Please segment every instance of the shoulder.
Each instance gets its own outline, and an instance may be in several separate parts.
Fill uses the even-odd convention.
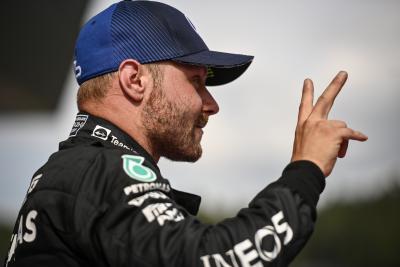
[[[109,191],[115,188],[119,188],[136,184],[159,182],[163,179],[157,167],[144,157],[132,151],[109,147],[90,145],[79,146],[59,151],[50,156],[48,161],[35,175],[42,174],[41,185],[38,189],[44,189],[62,191],[71,194],[76,195],[81,192],[85,192],[90,194],[102,189],[102,191]]]

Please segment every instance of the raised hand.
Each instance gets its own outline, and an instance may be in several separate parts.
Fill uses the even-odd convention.
[[[334,120],[328,120],[328,116],[336,97],[347,80],[347,72],[341,71],[336,76],[318,99],[314,107],[313,100],[314,89],[312,81],[309,78],[304,81],[302,96],[300,105],[291,161],[304,160],[308,160],[314,162],[322,171],[326,178],[331,173],[338,157],[343,158],[347,150],[349,140],[365,141],[369,138],[362,133],[347,127],[347,125],[344,121]]]

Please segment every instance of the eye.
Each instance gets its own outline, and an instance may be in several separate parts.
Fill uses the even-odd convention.
[[[198,89],[205,86],[205,82],[202,80],[200,76],[196,76],[192,78],[192,83],[195,88]]]

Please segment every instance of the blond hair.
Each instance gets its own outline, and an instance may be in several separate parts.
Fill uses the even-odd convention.
[[[83,104],[88,101],[101,101],[105,96],[107,92],[111,85],[113,79],[117,72],[111,72],[113,73],[108,73],[88,80],[83,83],[79,88],[77,95],[77,101],[78,109],[80,110]]]
[[[80,110],[84,103],[88,101],[96,101],[94,102],[101,101],[105,97],[108,91],[112,84],[113,79],[114,79],[118,72],[111,72],[113,73],[108,73],[88,80],[81,84],[78,91],[77,96],[77,101],[78,109]],[[162,72],[159,64],[155,63],[145,64],[146,69],[151,73],[155,87],[161,86],[162,80]]]

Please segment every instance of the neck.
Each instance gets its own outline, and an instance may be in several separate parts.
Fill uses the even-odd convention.
[[[146,131],[141,123],[141,115],[139,109],[132,109],[131,106],[125,105],[121,103],[116,103],[110,99],[105,99],[103,102],[99,103],[88,102],[79,107],[80,111],[83,111],[93,115],[104,119],[112,123],[126,133],[143,147],[152,157],[155,162],[158,163],[160,156],[155,150],[152,146],[149,140],[146,135]]]

